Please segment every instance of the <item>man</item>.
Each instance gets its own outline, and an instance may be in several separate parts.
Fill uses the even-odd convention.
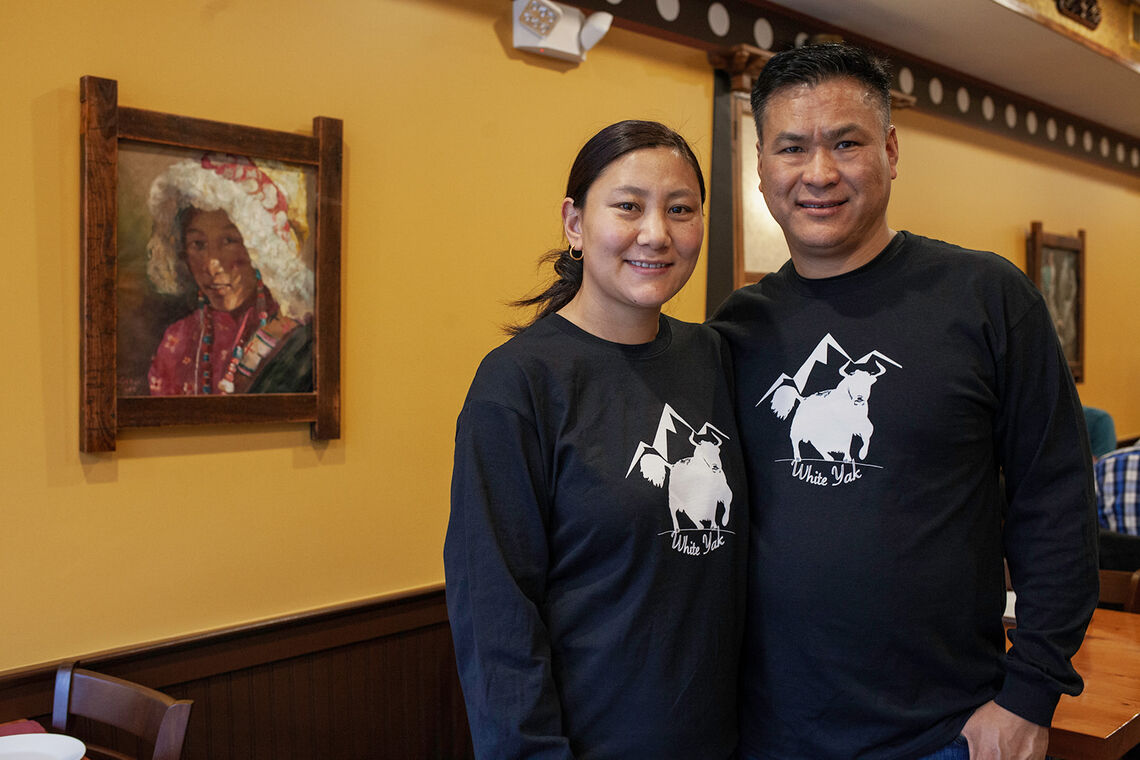
[[[1140,441],[1129,447],[1113,451],[1098,459],[1095,465],[1095,474],[1097,486],[1098,516],[1100,527],[1112,532],[1132,536],[1140,536]]]
[[[739,419],[748,467],[752,504],[750,599],[743,678],[742,751],[745,758],[1044,758],[1049,724],[1060,693],[1078,694],[1083,684],[1070,665],[1097,600],[1094,499],[1089,450],[1080,404],[1042,297],[1014,266],[994,254],[970,251],[887,227],[886,212],[899,157],[898,138],[890,122],[889,77],[880,61],[845,45],[811,45],[775,55],[758,78],[751,100],[757,125],[761,190],[789,245],[792,260],[778,272],[730,296],[713,322],[733,348]],[[1003,554],[1019,597],[1011,650],[1005,652]]]

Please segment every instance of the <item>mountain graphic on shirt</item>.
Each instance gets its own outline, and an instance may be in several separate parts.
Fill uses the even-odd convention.
[[[801,479],[821,485],[826,476],[811,469],[811,463],[866,463],[874,430],[869,413],[871,390],[877,379],[891,366],[901,369],[900,365],[879,350],[873,350],[854,360],[831,334],[827,332],[792,376],[783,371],[757,403],[757,408],[765,403],[779,421],[788,421],[789,448],[794,474]],[[847,470],[836,470],[841,478]]]
[[[645,480],[667,492],[668,513],[671,519],[673,548],[687,554],[707,553],[723,544],[722,531],[727,534],[733,496],[721,463],[720,448],[729,437],[707,421],[698,429],[689,424],[668,404],[664,404],[652,443],[640,440],[627,470],[627,478],[637,469]],[[699,542],[681,534],[685,531],[708,531],[715,536],[702,536]]]

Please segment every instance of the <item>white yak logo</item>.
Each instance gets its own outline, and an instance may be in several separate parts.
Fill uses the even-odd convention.
[[[866,460],[874,427],[869,418],[869,398],[872,384],[887,370],[883,362],[902,368],[899,364],[877,351],[873,351],[858,360],[852,360],[828,333],[793,377],[782,374],[757,405],[771,397],[770,407],[779,419],[784,420],[794,411],[789,434],[794,462],[802,460],[801,444],[808,443],[827,461],[851,463]],[[828,349],[834,349],[847,360],[838,371],[841,380],[835,387],[805,396],[801,395],[814,368],[820,364],[827,365]],[[858,454],[851,454],[855,437],[860,441]]]
[[[666,403],[652,445],[641,441],[627,471],[627,478],[637,466],[644,478],[657,487],[662,487],[668,477],[668,505],[673,527],[672,535],[677,536],[681,529],[679,517],[683,515],[698,529],[705,527],[718,533],[728,525],[732,496],[723,468],[720,455],[721,446],[728,437],[714,426],[706,422],[699,431],[694,429]],[[688,441],[694,447],[692,456],[668,462],[668,433],[678,433],[678,423],[689,431]],[[717,515],[719,506],[723,506],[723,519],[718,522]]]

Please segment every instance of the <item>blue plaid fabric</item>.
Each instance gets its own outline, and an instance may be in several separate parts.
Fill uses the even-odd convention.
[[[1140,535],[1140,443],[1131,447],[1112,452],[1099,459],[1095,465],[1095,473],[1097,492],[1098,520],[1101,527],[1119,533],[1136,536]]]

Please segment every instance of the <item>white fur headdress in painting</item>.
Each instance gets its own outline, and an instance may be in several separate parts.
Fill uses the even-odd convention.
[[[174,163],[152,183],[147,204],[155,225],[148,246],[147,274],[159,292],[170,294],[184,293],[197,286],[179,250],[182,233],[179,226],[179,213],[190,206],[205,211],[224,210],[240,232],[253,266],[260,271],[263,282],[285,315],[301,320],[311,315],[313,308],[313,273],[301,260],[295,226],[305,232],[305,179],[299,171],[291,171],[275,162],[256,164],[248,157],[211,153],[198,160],[186,159]],[[290,218],[290,201],[302,211]]]

